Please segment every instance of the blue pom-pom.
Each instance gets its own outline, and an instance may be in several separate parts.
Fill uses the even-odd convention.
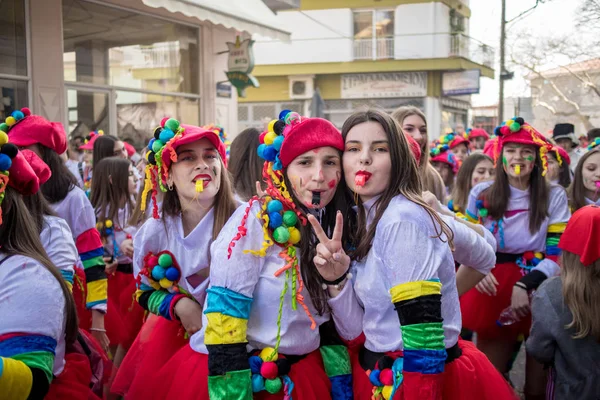
[[[449,148],[450,147],[446,144],[445,143],[442,147],[443,152],[444,151],[447,151]]]
[[[0,154],[0,171],[4,171],[8,170],[11,166],[12,165],[12,161],[10,157],[8,155],[4,154]]]
[[[164,278],[165,278],[165,269],[162,267],[158,265],[152,269],[152,278],[157,282]]]
[[[542,261],[536,257],[535,257],[531,260],[531,264],[534,266],[536,266]]]
[[[273,146],[269,145],[264,149],[263,154],[263,158],[268,161],[272,162],[275,161],[277,155],[277,151]]]
[[[24,118],[25,117],[23,112],[19,110],[16,110],[10,115],[18,121]]]
[[[109,228],[105,229],[106,236],[107,235],[112,235],[113,231],[113,229],[112,228]]]
[[[259,157],[264,159],[264,151],[267,145],[263,144],[260,144],[257,149],[257,153]]]
[[[275,229],[282,225],[283,221],[281,214],[277,212],[272,212],[274,213],[269,213],[269,227],[273,229]]]
[[[156,139],[154,138],[152,138],[149,142],[147,148],[148,146],[148,150],[152,151],[153,149],[153,145]]]
[[[280,120],[284,120],[287,115],[287,114],[291,112],[291,110],[285,109],[286,110],[282,110],[279,114],[279,118]]]
[[[262,391],[265,390],[264,378],[259,374],[253,374],[252,377],[252,389],[254,393],[257,393]]]
[[[282,144],[284,140],[284,137],[282,136],[277,136],[274,140],[272,145],[278,152],[281,148]]]
[[[166,270],[165,275],[165,277],[169,280],[175,282],[173,281],[178,281],[180,277],[180,273],[178,269],[174,267],[170,267]]]
[[[283,209],[283,204],[278,200],[271,200],[267,205],[267,210],[269,214],[272,213],[278,213],[282,211]]]
[[[454,139],[454,135],[453,134],[449,134],[448,137],[447,136],[449,142],[453,140]]]
[[[380,370],[375,369],[374,371],[373,369],[369,375],[369,379],[373,386],[383,386],[379,379],[380,371]]]
[[[249,363],[252,374],[260,374],[260,369],[262,365],[263,361],[259,356],[251,356],[249,359]]]
[[[171,130],[167,128],[164,128],[159,135],[159,138],[161,142],[166,143],[170,140],[175,136],[175,133]]]
[[[483,200],[479,199],[480,200],[476,200],[476,208],[480,209],[484,207],[484,205]]]

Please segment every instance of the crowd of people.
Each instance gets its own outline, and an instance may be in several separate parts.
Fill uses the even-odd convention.
[[[339,130],[329,121],[284,110],[260,131],[249,127],[229,144],[221,126],[193,126],[166,116],[141,151],[104,131],[68,138],[61,124],[33,115],[27,107],[13,112],[0,127],[0,399],[186,399],[337,400],[468,399],[499,400],[520,398],[508,377],[516,354],[526,346],[526,399],[597,399],[600,391],[600,130],[591,130],[583,147],[571,124],[558,124],[548,139],[520,117],[505,122],[491,135],[483,129],[456,130],[430,142],[426,117],[417,107],[403,107],[390,114],[375,108],[356,110]]]

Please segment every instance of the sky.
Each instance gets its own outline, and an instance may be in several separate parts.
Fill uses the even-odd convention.
[[[470,0],[471,17],[470,22],[470,36],[496,48],[496,79],[481,78],[481,89],[479,95],[473,95],[472,102],[474,106],[492,105],[498,102],[500,28],[501,0]],[[508,52],[510,45],[520,33],[526,30],[536,37],[547,35],[574,34],[575,12],[582,0],[546,0],[525,17],[509,25],[507,29],[508,38],[506,47]],[[515,71],[515,78],[505,84],[505,97],[524,97],[529,95],[528,85],[521,71]],[[506,0],[507,8],[506,20],[509,20],[535,5],[536,0]]]

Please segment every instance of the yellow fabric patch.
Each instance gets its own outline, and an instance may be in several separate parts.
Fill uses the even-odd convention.
[[[441,294],[441,289],[442,285],[440,282],[424,281],[418,281],[414,282],[410,282],[394,286],[389,290],[392,298],[392,304],[400,301],[409,300],[418,297],[429,295]]]
[[[88,293],[87,291],[87,296],[86,303],[93,303],[107,299],[107,279],[95,280],[97,281],[88,282],[87,287]]]
[[[212,345],[243,343],[247,342],[246,336],[247,324],[248,320],[225,315],[219,313],[207,313],[208,324],[205,335],[205,345]]]
[[[73,291],[73,284],[71,282],[65,281],[66,285],[67,285],[70,292],[72,293]]]
[[[548,233],[562,233],[565,231],[567,223],[556,223],[554,224],[549,225],[548,229]]]
[[[0,393],[2,398],[12,399],[16,400],[27,399],[31,390],[33,382],[33,377],[30,369],[24,362],[8,358],[0,357],[0,362],[3,362],[3,372],[0,378]]]
[[[477,219],[472,218],[468,213],[467,213],[463,215],[461,213],[457,213],[457,215],[460,218],[466,219],[468,221],[475,224],[479,224],[481,222]],[[460,217],[458,214],[461,214]]]

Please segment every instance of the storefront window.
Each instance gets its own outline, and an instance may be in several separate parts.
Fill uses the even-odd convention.
[[[24,0],[2,0],[0,4],[0,74],[27,76],[27,53]]]
[[[1,100],[0,107],[0,119],[3,120],[15,110],[20,109],[28,104],[28,86],[27,81],[10,80],[6,79],[0,79]]]

